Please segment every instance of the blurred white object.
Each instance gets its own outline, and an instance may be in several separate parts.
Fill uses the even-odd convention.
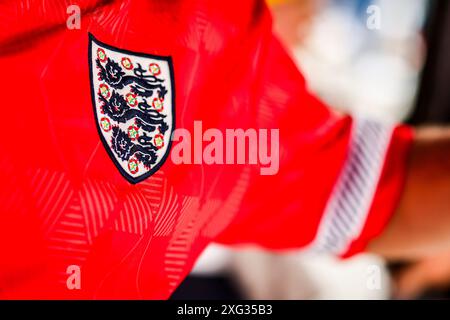
[[[351,113],[387,122],[399,122],[404,120],[411,111],[417,90],[419,75],[423,62],[423,43],[419,33],[423,23],[426,4],[425,0],[406,0],[394,1],[380,0],[375,2],[381,13],[381,30],[370,30],[352,13],[338,6],[332,5],[322,10],[316,17],[310,32],[301,47],[294,48],[295,57],[299,66],[305,74],[311,90],[323,98],[329,105]]]
[[[234,252],[230,248],[223,246],[214,244],[208,246],[197,260],[193,269],[191,273],[195,275],[212,275],[222,273],[227,271],[230,267],[231,263],[231,258]]]
[[[425,10],[428,0],[378,0],[374,3],[380,7],[382,16],[382,27],[380,31],[383,37],[394,38],[401,40],[414,37],[421,29],[425,19]]]
[[[220,245],[210,245],[201,256],[197,262],[193,272],[194,275],[211,275],[224,273],[232,274],[237,286],[241,289],[245,297],[251,299],[388,299],[390,292],[390,279],[383,260],[373,255],[361,255],[351,259],[343,261],[332,257],[307,255],[300,252],[292,252],[284,254],[275,254],[257,249],[238,249],[232,250]]]

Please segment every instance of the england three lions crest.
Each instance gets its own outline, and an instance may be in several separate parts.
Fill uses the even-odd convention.
[[[140,182],[157,171],[164,162],[170,150],[171,138],[175,123],[173,69],[171,58],[158,56],[119,49],[103,43],[89,35],[89,60],[92,98],[96,123],[102,141],[109,155],[122,175],[131,183]]]

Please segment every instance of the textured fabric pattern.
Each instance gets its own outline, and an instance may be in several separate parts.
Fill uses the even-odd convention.
[[[379,232],[392,213],[398,200],[395,192],[404,177],[407,149],[412,137],[395,129],[388,147],[384,138],[387,133],[374,125],[355,126],[352,118],[334,113],[308,92],[304,79],[288,55],[272,33],[270,13],[263,1],[218,1],[200,0],[166,1],[133,0],[77,1],[81,11],[81,29],[66,28],[68,0],[7,0],[0,2],[0,64],[4,75],[1,79],[2,138],[0,144],[0,298],[93,298],[166,299],[189,272],[202,250],[213,241],[231,244],[254,244],[273,249],[304,248],[313,242],[319,230],[319,240],[352,218],[358,221],[343,231],[331,252],[339,253],[353,239],[352,254],[362,250],[365,244]],[[202,121],[203,128],[214,128],[223,133],[228,128],[279,129],[279,170],[276,175],[260,175],[260,165],[176,164],[169,158],[151,177],[133,185],[120,174],[100,140],[92,104],[88,62],[89,34],[114,47],[156,56],[172,56],[174,73],[176,113],[175,127],[193,132],[194,121]],[[70,265],[79,267],[80,289],[68,285]],[[350,202],[341,204],[346,197],[356,202],[357,211],[347,211]],[[373,176],[366,183],[373,185],[366,189],[364,175],[373,169]],[[376,196],[368,208],[377,175]],[[362,165],[357,161],[370,155],[373,159]],[[342,221],[334,222],[339,215],[345,215]],[[364,232],[357,236],[362,223]],[[386,147],[389,158],[383,158]],[[368,220],[363,222],[368,209]]]

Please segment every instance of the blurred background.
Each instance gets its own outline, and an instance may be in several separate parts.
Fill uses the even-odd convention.
[[[275,30],[290,52],[307,79],[310,89],[331,106],[343,111],[387,122],[406,122],[417,125],[428,123],[450,123],[450,117],[450,37],[450,4],[446,0],[273,0],[268,2],[273,12]],[[211,245],[200,258],[193,272],[175,293],[172,299],[242,299],[388,299],[397,298],[394,277],[405,266],[385,262],[379,256],[361,255],[343,262],[328,256],[305,256],[298,252],[280,255],[255,249],[232,250],[218,245]],[[445,279],[439,290],[419,292],[414,298],[446,298],[450,297]]]

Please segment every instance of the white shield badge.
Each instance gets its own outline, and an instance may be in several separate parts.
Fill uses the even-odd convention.
[[[89,34],[89,59],[92,100],[96,122],[100,137],[110,157],[122,175],[131,183],[137,183],[150,176],[161,167],[168,155],[171,144],[171,135],[174,129],[175,122],[173,66],[171,58],[130,51],[116,48],[99,41]]]

